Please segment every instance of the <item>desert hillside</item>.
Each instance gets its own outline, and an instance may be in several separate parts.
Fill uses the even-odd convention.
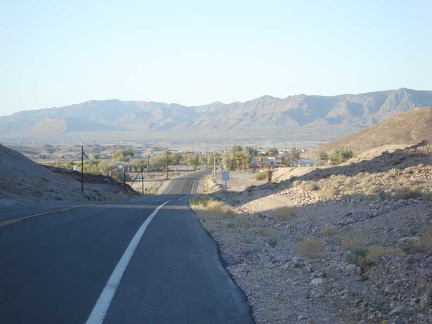
[[[20,203],[37,202],[62,201],[97,201],[108,200],[123,197],[123,188],[118,184],[112,181],[105,181],[108,179],[100,179],[86,174],[84,192],[81,192],[80,174],[76,172],[63,172],[60,174],[34,162],[23,155],[11,149],[0,144],[0,205],[8,205]]]
[[[285,168],[275,171],[272,183],[259,184],[250,173],[232,173],[230,188],[242,188],[227,194],[220,190],[223,181],[208,179],[204,187],[206,194],[191,200],[191,205],[196,211],[204,226],[219,244],[228,269],[247,296],[252,306],[257,323],[432,323],[432,145],[424,142],[420,145],[412,145],[408,147],[387,146],[390,150],[379,151],[375,148],[339,166]],[[250,186],[245,189],[241,186],[246,183]]]
[[[417,144],[423,141],[428,143],[432,143],[432,107],[426,108],[417,108],[408,112],[402,113],[395,116],[376,125],[358,132],[348,135],[331,142],[323,144],[307,153],[308,156],[317,156],[320,151],[329,153],[335,149],[341,147],[349,148],[356,154],[362,153],[368,150],[375,149],[385,145],[404,145]]]

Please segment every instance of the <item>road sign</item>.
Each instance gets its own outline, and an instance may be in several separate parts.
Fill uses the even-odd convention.
[[[229,171],[223,171],[222,170],[221,175],[223,181],[227,181],[230,180],[230,176]]]

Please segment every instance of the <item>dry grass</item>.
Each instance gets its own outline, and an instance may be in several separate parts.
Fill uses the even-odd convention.
[[[200,211],[200,218],[207,218],[211,216],[211,215],[222,219],[231,219],[235,218],[236,214],[228,204],[227,206],[224,202],[208,197],[199,195],[192,197],[189,201],[190,207],[196,211]]]
[[[315,191],[319,189],[318,185],[316,183],[312,182],[308,182],[304,185],[304,189],[307,191]]]
[[[313,258],[319,257],[326,250],[322,241],[318,239],[304,239],[297,244],[297,252],[302,256]]]
[[[325,187],[327,188],[322,188],[321,193],[322,191],[322,195],[328,199],[330,199],[336,197],[338,194],[338,190],[334,188],[333,188]]]
[[[338,228],[336,226],[332,225],[326,224],[322,230],[322,233],[323,235],[328,237],[329,236],[335,235],[338,231]]]
[[[386,256],[401,254],[402,250],[397,248],[378,246],[380,245],[373,245],[369,247],[368,248],[367,253],[365,258],[364,261],[364,265],[371,265],[376,263],[381,257]]]
[[[296,215],[297,211],[296,207],[290,207],[286,206],[288,207],[282,207],[278,209],[275,212],[275,218],[281,221],[286,220]]]
[[[344,249],[349,250],[360,247],[365,245],[365,241],[363,237],[359,235],[356,235],[350,236],[347,235],[342,239],[341,244]]]

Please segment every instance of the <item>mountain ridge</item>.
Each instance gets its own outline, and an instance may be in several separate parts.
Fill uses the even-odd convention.
[[[75,134],[86,132],[100,133],[105,132],[152,135],[173,132],[179,135],[210,134],[218,130],[220,137],[238,134],[248,135],[265,134],[281,134],[307,128],[315,128],[316,138],[320,137],[318,129],[326,132],[332,128],[344,128],[343,132],[348,133],[363,128],[369,127],[394,115],[417,107],[432,106],[432,91],[401,88],[397,90],[389,90],[357,94],[344,94],[336,96],[307,95],[303,94],[291,96],[282,99],[266,95],[249,101],[226,104],[219,102],[198,106],[185,106],[174,103],[135,101],[121,101],[117,99],[103,100],[92,100],[68,106],[18,112],[8,116],[0,116],[0,137],[29,136],[38,136],[37,130],[44,129],[44,135]],[[52,127],[44,127],[48,119],[51,121]],[[53,125],[55,120],[60,125]]]

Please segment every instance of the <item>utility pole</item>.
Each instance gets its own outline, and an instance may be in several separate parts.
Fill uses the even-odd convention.
[[[168,157],[168,148],[166,148],[166,177],[167,181],[169,179],[168,168],[169,164]]]
[[[124,193],[126,194],[126,171],[124,161],[123,163],[123,179]]]
[[[145,191],[144,188],[144,170],[145,169],[141,168],[141,174],[142,190],[142,191],[143,196]]]
[[[84,175],[84,155],[87,155],[84,152],[83,147],[82,145],[81,149],[82,147],[81,158],[81,191],[83,192]]]

